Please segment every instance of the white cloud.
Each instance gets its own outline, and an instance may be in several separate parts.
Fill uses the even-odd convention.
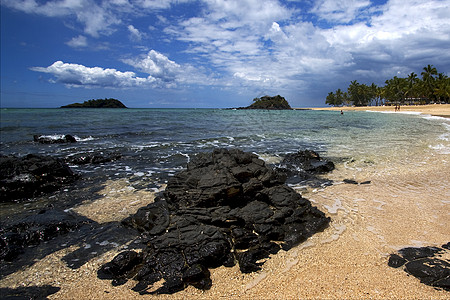
[[[106,2],[98,3],[97,1],[89,0],[72,0],[48,1],[42,4],[33,0],[3,0],[2,4],[20,11],[32,14],[37,14],[49,17],[63,17],[72,16],[84,26],[84,32],[94,37],[97,37],[101,34],[110,34],[113,26],[121,23],[119,16],[118,4],[122,9],[124,4],[129,3],[124,1]],[[114,5],[115,11],[110,5]]]
[[[134,87],[149,86],[152,84],[156,84],[156,79],[151,77],[143,78],[137,77],[134,72],[122,72],[115,69],[106,69],[98,67],[88,67],[77,64],[65,63],[61,61],[57,61],[48,67],[34,67],[30,69],[34,71],[52,74],[57,79],[53,82],[59,82],[71,87],[80,87],[93,88],[97,87],[106,88],[129,88]]]
[[[450,66],[450,58],[445,50],[450,48],[450,6],[448,0],[410,0],[406,6],[404,0],[390,0],[379,6],[368,0],[319,0],[313,3],[310,12],[302,11],[306,5],[295,9],[294,1],[268,0],[119,0],[110,1],[76,0],[55,0],[44,2],[32,0],[3,0],[2,4],[22,11],[53,17],[73,16],[83,27],[85,33],[66,43],[73,47],[80,47],[87,43],[86,35],[95,36],[111,33],[117,25],[133,23],[152,30],[152,37],[172,43],[174,51],[179,55],[184,53],[190,63],[170,60],[168,56],[152,50],[144,55],[122,61],[149,75],[146,79],[138,77],[132,72],[122,72],[112,69],[96,69],[72,64],[66,64],[44,68],[33,68],[33,70],[53,74],[57,81],[76,86],[94,86],[96,77],[102,85],[100,73],[111,81],[117,80],[118,87],[129,86],[147,86],[170,87],[192,84],[219,84],[226,87],[242,87],[263,90],[278,90],[307,89],[312,86],[326,85],[335,80],[352,80],[361,74],[370,80],[392,76],[393,71],[408,71],[408,66],[444,63]],[[186,13],[189,17],[161,13],[177,4],[192,2],[200,9]],[[131,24],[127,26],[131,38],[138,41],[146,35]],[[151,16],[156,22],[146,26],[141,23],[134,23],[134,17]],[[70,84],[70,73],[76,79]],[[158,31],[159,26],[167,26],[163,31]],[[97,74],[86,77],[89,72]],[[199,66],[208,66],[206,71]],[[209,74],[214,73],[214,80]]]
[[[358,18],[361,13],[363,9],[368,8],[372,3],[368,0],[320,0],[315,2],[315,5],[311,11],[313,13],[317,14],[320,18],[331,22],[344,23],[348,23]]]
[[[172,86],[175,86],[179,84],[187,84],[191,83],[196,84],[204,84],[207,76],[192,66],[187,64],[181,65],[171,60],[164,55],[154,50],[150,50],[147,54],[133,59],[125,59],[122,61],[134,67],[140,71],[148,74],[152,77]]]
[[[136,4],[144,8],[160,9],[164,9],[169,8],[174,1],[172,0],[138,0],[140,1],[136,1]]]
[[[166,56],[153,50],[150,50],[147,55],[133,60],[134,59],[123,60],[125,62],[141,71],[149,74],[154,77],[161,78],[167,80],[175,78],[177,74],[179,74],[181,70],[181,66],[173,61],[169,60]]]
[[[124,72],[109,68],[93,67],[87,67],[83,65],[70,63],[65,63],[61,61],[57,61],[48,67],[31,67],[32,71],[47,73],[53,75],[55,79],[50,82],[58,83],[62,83],[70,87],[79,87],[92,88],[96,87],[107,88],[134,88],[138,87],[145,88],[175,88],[181,85],[190,84],[204,84],[208,81],[208,77],[190,65],[180,65],[175,62],[170,60],[164,55],[151,49],[146,56],[142,56],[137,58],[124,60],[124,62],[134,67],[140,71],[150,75],[146,77],[138,77],[135,72],[128,71]]]
[[[319,24],[303,21],[302,14],[298,11],[290,10],[277,1],[259,1],[255,0],[239,1],[205,0],[208,6],[202,14],[179,22],[178,26],[168,27],[165,32],[190,45],[186,52],[206,58],[216,67],[223,71],[223,84],[247,85],[266,88],[278,88],[293,89],[304,83],[317,84],[333,80],[338,73],[354,77],[357,73],[373,76],[372,80],[390,77],[389,73],[407,61],[412,62],[413,54],[428,52],[425,58],[430,64],[430,57],[449,56],[441,49],[448,49],[450,41],[450,14],[448,0],[412,1],[406,7],[402,0],[392,0],[381,6],[373,6],[369,0],[339,1],[318,1],[311,11],[329,22],[342,24],[328,29],[321,28]]]
[[[130,35],[129,36],[131,40],[136,42],[140,42],[145,35],[132,25],[128,25],[128,28],[127,26]]]
[[[71,47],[76,48],[87,47],[88,45],[87,39],[85,36],[79,35],[79,36],[72,38],[70,41],[66,42],[67,45]]]

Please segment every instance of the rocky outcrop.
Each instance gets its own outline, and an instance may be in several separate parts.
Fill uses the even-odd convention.
[[[301,150],[296,153],[287,154],[281,163],[285,165],[291,166],[291,168],[299,168],[305,172],[314,173],[324,173],[332,171],[335,167],[333,162],[323,159],[320,156],[317,152],[309,150]]]
[[[36,246],[43,242],[48,241],[56,237],[78,229],[82,225],[89,222],[87,219],[61,211],[49,209],[51,210],[43,210],[37,214],[28,217],[15,223],[10,224],[6,227],[0,224],[0,261],[13,261],[18,255],[22,254],[27,247],[32,246]]]
[[[450,263],[444,258],[440,258],[443,256],[448,256],[450,253],[450,242],[439,247],[410,247],[399,250],[398,254],[392,254],[389,259],[388,264],[390,267],[397,268],[404,266],[404,270],[408,273],[419,279],[422,283],[449,291],[450,291]]]
[[[37,142],[43,144],[53,144],[70,143],[74,143],[78,141],[71,135],[66,134],[68,135],[56,135],[52,136],[40,135],[34,135],[33,137],[35,142]]]
[[[42,286],[33,286],[19,287],[14,289],[10,288],[0,288],[0,294],[3,300],[24,299],[48,299],[48,296],[57,293],[61,288],[48,285],[44,285]]]
[[[289,110],[293,109],[291,107],[285,98],[279,95],[271,97],[272,96],[264,96],[260,98],[257,98],[253,99],[253,103],[250,106],[237,108],[240,109],[255,109],[276,110]]]
[[[31,154],[24,157],[6,156],[0,156],[0,199],[3,202],[19,199],[34,197],[39,195],[57,190],[63,186],[76,180],[79,176],[72,171],[62,160],[45,156],[32,155]]]
[[[279,165],[277,170],[287,176],[287,182],[291,184],[296,184],[300,182],[307,181],[312,182],[312,185],[319,184],[326,184],[329,180],[320,179],[315,175],[330,172],[335,169],[334,163],[320,157],[319,153],[309,150],[301,150],[296,153],[287,154]]]
[[[287,250],[327,227],[330,220],[306,199],[284,184],[286,177],[279,173],[266,167],[264,162],[255,155],[237,150],[218,149],[211,153],[199,154],[187,164],[187,169],[170,178],[165,192],[156,198],[154,203],[142,208],[134,215],[124,220],[123,224],[141,231],[143,241],[147,246],[141,254],[131,251],[122,252],[98,271],[99,278],[112,280],[115,285],[122,284],[130,278],[139,281],[134,290],[144,295],[153,284],[161,279],[165,280],[164,285],[154,293],[173,293],[183,289],[189,285],[202,289],[209,289],[212,284],[209,273],[209,268],[238,264],[241,271],[245,273],[257,271],[271,254],[276,254],[281,248]]]

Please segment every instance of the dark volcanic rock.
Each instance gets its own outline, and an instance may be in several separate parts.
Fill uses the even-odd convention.
[[[26,218],[15,224],[10,224],[5,228],[0,225],[0,261],[13,261],[19,254],[23,253],[26,247],[39,245],[42,242],[48,241],[55,237],[75,230],[84,224],[89,223],[88,219],[79,217],[62,211],[46,210]]]
[[[37,286],[19,287],[14,289],[8,288],[0,288],[0,294],[2,300],[10,300],[31,299],[48,299],[47,296],[57,293],[60,289],[59,287],[55,287],[47,285],[43,286]]]
[[[98,272],[99,278],[114,279],[113,284],[121,284],[131,277],[139,282],[134,289],[144,295],[157,280],[164,279],[165,284],[154,293],[173,293],[183,289],[190,284],[201,289],[209,289],[212,283],[208,269],[220,266],[232,266],[237,262],[242,272],[253,272],[260,269],[264,259],[277,252],[282,248],[287,250],[328,226],[330,220],[307,200],[290,188],[284,185],[285,177],[277,172],[266,167],[263,161],[253,154],[235,150],[219,149],[210,154],[203,153],[198,155],[188,163],[187,169],[177,174],[169,180],[166,190],[156,198],[154,203],[142,208],[134,215],[124,220],[123,224],[141,231],[143,241],[147,246],[141,254],[128,251],[120,254],[111,262],[104,265]]]
[[[281,163],[277,170],[282,173],[287,177],[287,183],[294,184],[305,181],[311,182],[311,185],[316,185],[327,184],[328,180],[319,179],[316,175],[333,171],[335,167],[333,162],[321,158],[318,153],[310,150],[302,150],[295,153],[287,154]]]
[[[322,159],[319,154],[313,151],[309,150],[304,150],[296,153],[286,155],[282,163],[295,166],[307,172],[314,173],[324,173],[332,171],[335,167],[333,162],[326,160]]]
[[[58,136],[54,136],[34,135],[33,137],[35,142],[38,142],[44,144],[51,144],[70,143],[74,143],[78,141],[71,135],[66,134],[68,135]]]
[[[65,161],[68,163],[76,165],[93,164],[98,164],[110,162],[115,161],[121,158],[121,155],[117,153],[108,153],[98,152],[94,152],[92,153],[87,153],[77,154],[70,156],[66,157]]]
[[[405,266],[405,271],[419,279],[422,283],[450,291],[450,263],[445,259],[441,258],[442,254],[450,252],[449,246],[448,248],[449,242],[441,247],[422,247],[418,248],[414,247],[410,247],[399,250],[399,255],[395,254],[392,254],[389,259],[388,265],[395,268]]]
[[[44,156],[32,155],[31,154],[20,158],[12,156],[0,156],[0,198],[2,202],[37,196],[41,194],[54,191],[69,183],[75,181],[78,177],[64,162],[59,159]]]

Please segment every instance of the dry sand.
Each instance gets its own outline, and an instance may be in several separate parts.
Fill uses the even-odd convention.
[[[350,178],[360,181],[371,180],[371,184],[365,185],[338,184],[322,189],[305,191],[303,196],[332,218],[331,226],[323,232],[315,235],[304,243],[287,252],[281,251],[267,260],[261,271],[250,274],[241,274],[237,266],[230,268],[221,267],[211,271],[213,286],[209,291],[201,291],[191,287],[174,295],[142,296],[130,290],[133,285],[131,281],[122,286],[113,287],[109,281],[97,279],[96,273],[100,265],[112,259],[119,249],[107,253],[74,270],[67,267],[60,259],[68,252],[77,249],[73,247],[51,254],[27,269],[12,274],[0,280],[0,287],[8,287],[53,285],[62,288],[56,294],[50,295],[50,299],[227,299],[420,299],[449,299],[450,293],[420,283],[418,279],[407,275],[401,268],[394,269],[387,266],[388,255],[405,246],[417,246],[440,245],[450,241],[450,230],[448,226],[450,217],[450,156],[446,154],[428,154],[418,158],[414,167],[399,164],[393,167],[375,167],[357,171],[339,168],[330,175],[334,181]],[[139,195],[145,204],[153,199],[153,192],[126,189],[126,181],[111,182],[103,191],[105,198],[78,207],[77,211],[100,221],[109,221],[123,218],[124,213],[106,217],[99,214],[99,208],[106,209],[112,200],[111,211],[118,211],[116,198],[129,203]],[[450,105],[446,105],[444,111],[432,111],[437,115],[444,115],[449,112]],[[416,110],[431,114],[431,110]]]
[[[401,106],[400,112],[420,112],[426,114],[437,116],[441,116],[443,117],[450,118],[450,104],[432,104],[430,105],[421,105]],[[309,109],[313,110],[323,110],[338,111],[342,110],[344,111],[382,111],[395,112],[395,106],[366,106],[364,107],[334,107],[312,108]]]

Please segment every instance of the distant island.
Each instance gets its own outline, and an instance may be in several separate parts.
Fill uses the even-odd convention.
[[[260,98],[257,98],[253,99],[253,103],[250,106],[246,107],[241,107],[237,109],[257,109],[278,110],[289,110],[293,109],[291,107],[285,98],[279,95],[271,97],[266,95]]]
[[[107,98],[103,99],[94,99],[86,101],[82,103],[75,103],[63,106],[60,107],[62,108],[127,108],[122,102],[116,99],[111,98],[105,99]]]

